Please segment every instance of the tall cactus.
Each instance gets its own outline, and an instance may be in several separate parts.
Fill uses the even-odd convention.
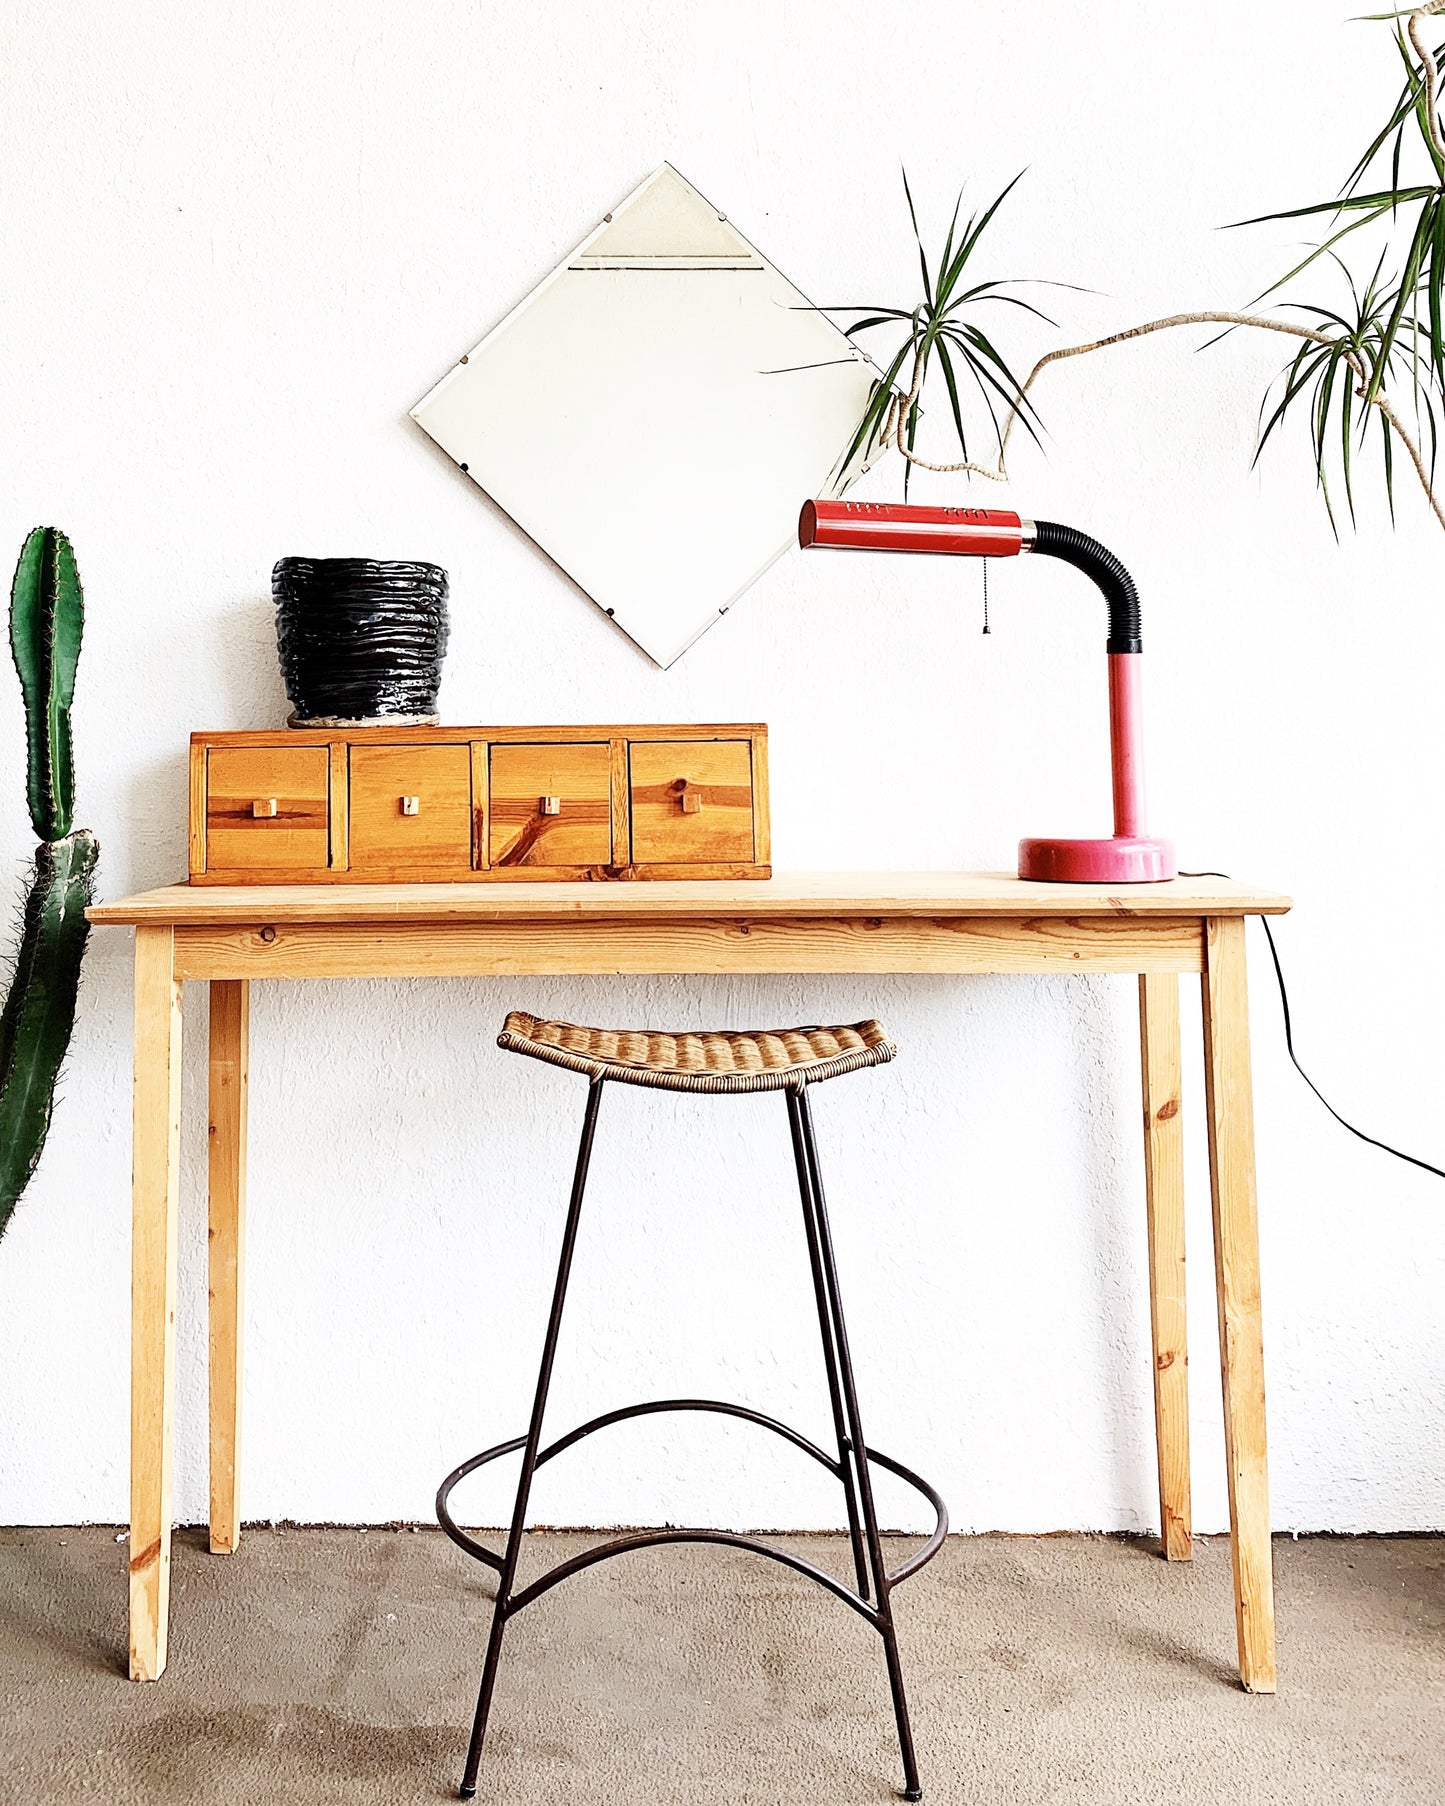
[[[83,597],[73,549],[63,532],[39,527],[29,535],[20,554],[11,594],[11,647],[24,698],[27,726],[27,786],[29,810],[39,844],[10,985],[0,1016],[0,1236],[38,1163],[50,1122],[57,1076],[72,1032],[81,962],[88,934],[85,910],[90,901],[99,846],[91,832],[73,829],[74,784],[70,715],[83,623]]]

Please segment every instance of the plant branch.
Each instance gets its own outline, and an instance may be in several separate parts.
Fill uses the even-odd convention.
[[[881,436],[885,443],[891,436],[908,463],[936,472],[974,474],[992,481],[1007,482],[1006,453],[1012,429],[1038,376],[1054,363],[1172,328],[1208,324],[1258,328],[1333,348],[1339,340],[1318,329],[1256,315],[1212,310],[1178,314],[1147,322],[1084,344],[1056,349],[1040,358],[1019,390],[1005,422],[997,465],[992,468],[969,460],[945,464],[925,461],[904,444],[903,423],[918,397],[920,362],[915,358],[913,385],[908,398],[893,397]],[[1435,492],[1418,446],[1383,392],[1378,391],[1368,400],[1377,407],[1408,453],[1426,497],[1440,525],[1445,529],[1445,506]],[[1343,355],[1359,383],[1356,395],[1365,400],[1370,377],[1357,353],[1347,350]],[[1445,10],[1445,0],[1435,0],[1431,10]]]
[[[1425,90],[1425,124],[1431,145],[1439,158],[1445,162],[1445,140],[1442,136],[1438,110],[1438,71],[1434,53],[1426,50],[1420,39],[1419,30],[1423,21],[1428,17],[1445,11],[1445,0],[1429,0],[1428,4],[1418,8],[1409,15],[1406,28],[1411,45],[1420,61]]]

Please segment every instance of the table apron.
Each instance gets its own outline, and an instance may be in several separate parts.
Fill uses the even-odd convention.
[[[849,916],[776,918],[573,919],[485,922],[397,922],[175,927],[175,977],[186,981],[208,979],[613,974],[1004,973],[1036,972],[1197,973],[1204,969],[1205,921],[1201,916],[1047,916],[985,917]]]

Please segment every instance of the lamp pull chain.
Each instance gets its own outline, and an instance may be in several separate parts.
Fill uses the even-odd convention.
[[[989,560],[985,557],[980,560],[982,569],[983,624],[982,631],[983,635],[991,635],[989,620],[988,567]]]

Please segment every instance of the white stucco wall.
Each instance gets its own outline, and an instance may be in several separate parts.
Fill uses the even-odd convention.
[[[1018,356],[1168,311],[1247,302],[1284,264],[1298,232],[1219,233],[1221,223],[1330,192],[1397,86],[1387,35],[1278,0],[1222,0],[1205,15],[1121,4],[726,4],[108,5],[6,0],[0,80],[0,551],[38,520],[61,523],[77,543],[90,609],[77,712],[82,820],[100,832],[108,894],[170,881],[184,870],[187,732],[281,721],[267,573],[286,552],[428,557],[452,572],[454,628],[442,705],[451,720],[766,719],[772,726],[774,843],[780,868],[1006,867],[1019,833],[1090,830],[1107,812],[1099,607],[1072,573],[1040,564],[993,565],[994,635],[980,639],[977,569],[941,561],[785,559],[671,673],[659,674],[407,420],[407,407],[646,171],[668,157],[817,299],[909,300],[916,273],[897,169],[904,160],[936,238],[960,178],[976,202],[1030,166],[993,232],[987,273],[1054,276],[1100,292],[1053,297],[1062,328],[1016,331]],[[935,1478],[962,1529],[1143,1528],[1155,1524],[1133,981],[840,979],[364,983],[256,988],[244,1514],[318,1520],[425,1518],[440,1473],[525,1420],[582,1087],[494,1050],[508,1006],[620,1023],[763,1024],[880,1014],[902,1046],[895,1067],[826,1088],[817,1103],[871,1440]],[[1370,495],[1359,534],[1334,545],[1298,443],[1249,472],[1254,410],[1279,348],[1238,338],[1200,357],[1180,334],[1052,372],[1040,387],[1050,455],[1019,451],[1010,504],[1092,530],[1134,569],[1146,604],[1153,817],[1191,867],[1219,867],[1297,895],[1281,934],[1306,1058],[1329,1093],[1375,1132],[1444,1157],[1439,944],[1445,647],[1440,533],[1405,477],[1394,534]],[[1262,941],[1251,940],[1274,1517],[1279,1528],[1398,1529],[1445,1522],[1445,1188],[1339,1132],[1288,1069]],[[635,1396],[719,1391],[826,1426],[781,1105],[609,1094],[555,1399],[558,1424]],[[43,1167],[0,1249],[0,1521],[120,1520],[126,1514],[130,947],[115,930],[94,939],[72,1059]],[[725,1424],[632,1426],[547,1475],[537,1511],[551,1521],[831,1522],[832,1500],[787,1454]],[[204,1518],[204,995],[188,996],[175,1509]],[[1196,1508],[1201,1529],[1225,1521],[1194,986],[1185,986]],[[28,854],[18,697],[0,682],[0,870],[14,895]],[[501,1516],[500,1477],[471,1515]]]

